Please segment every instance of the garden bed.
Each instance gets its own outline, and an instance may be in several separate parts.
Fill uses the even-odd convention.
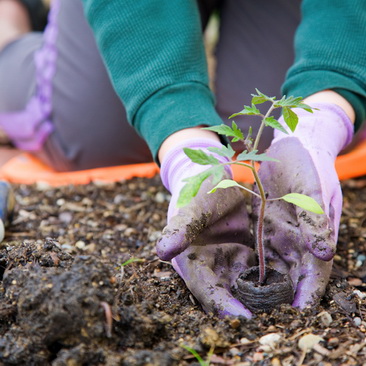
[[[197,351],[204,360],[211,351],[211,365],[366,365],[366,308],[365,304],[366,286],[366,180],[362,178],[343,182],[344,204],[338,249],[331,281],[320,305],[301,312],[287,305],[266,314],[261,314],[252,319],[219,319],[211,314],[206,315],[169,264],[158,260],[154,247],[165,224],[169,195],[162,186],[159,177],[151,179],[138,179],[112,184],[94,184],[53,188],[44,184],[15,186],[17,203],[14,219],[0,250],[0,365],[98,365],[151,366],[198,365],[197,359],[180,345],[186,345]]]

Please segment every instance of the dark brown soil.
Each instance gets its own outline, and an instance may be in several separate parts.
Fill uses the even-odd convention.
[[[180,345],[184,344],[196,350],[205,361],[212,352],[210,365],[275,365],[366,365],[366,308],[365,304],[366,286],[366,179],[348,180],[344,185],[345,201],[338,249],[331,282],[320,305],[301,312],[286,304],[268,314],[259,314],[253,319],[220,319],[204,313],[169,263],[159,261],[155,253],[154,245],[164,226],[169,197],[157,177],[151,180],[139,179],[113,184],[93,184],[75,187],[51,188],[43,184],[32,186],[15,186],[17,203],[14,221],[0,250],[0,365],[96,365],[151,366],[198,365],[197,359]],[[126,263],[129,259],[139,259],[133,263]]]

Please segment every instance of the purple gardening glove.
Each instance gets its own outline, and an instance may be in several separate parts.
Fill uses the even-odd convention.
[[[230,315],[251,317],[251,312],[242,305],[231,293],[230,289],[241,272],[254,264],[255,259],[253,250],[247,246],[239,243],[252,243],[249,227],[249,221],[243,194],[238,188],[231,188],[224,190],[219,189],[213,194],[206,194],[213,187],[209,178],[203,183],[198,193],[188,205],[182,208],[175,207],[181,189],[184,185],[183,179],[199,174],[210,167],[192,163],[183,151],[183,147],[199,149],[213,155],[223,163],[227,159],[207,151],[207,147],[221,147],[221,144],[210,139],[187,140],[181,145],[170,150],[162,163],[161,170],[161,177],[164,185],[171,192],[172,196],[168,212],[168,224],[163,231],[162,239],[157,243],[157,253],[162,260],[172,260],[173,266],[185,282],[189,289],[207,312],[214,312],[221,316]],[[225,171],[225,178],[231,178],[231,170],[227,167]]]
[[[303,110],[294,110],[299,118],[299,123],[294,133],[285,134],[275,129],[275,138],[266,154],[277,159],[281,162],[263,162],[259,173],[269,198],[276,198],[292,192],[305,194],[315,199],[323,208],[325,215],[314,214],[282,200],[269,202],[266,207],[264,237],[267,264],[283,272],[289,272],[296,290],[293,306],[303,308],[318,301],[324,293],[330,276],[332,265],[332,259],[335,253],[342,206],[342,196],[340,184],[334,165],[338,153],[350,143],[353,133],[353,127],[350,120],[341,108],[332,104],[313,104],[312,107],[320,109],[310,113]],[[258,199],[253,199],[253,211],[258,212],[260,203]]]

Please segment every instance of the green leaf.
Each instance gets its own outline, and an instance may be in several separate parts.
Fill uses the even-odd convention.
[[[303,194],[295,193],[291,193],[285,195],[279,198],[298,206],[308,211],[312,212],[316,214],[324,214],[324,212],[320,205],[313,198]]]
[[[217,184],[222,178],[225,170],[223,165],[216,165],[194,176],[184,179],[186,183],[181,190],[178,199],[177,203],[177,207],[184,207],[196,196],[200,189],[202,184],[208,177],[213,176],[212,181],[212,185]]]
[[[217,126],[207,127],[202,129],[207,130],[213,131],[221,135],[223,135],[229,137],[233,137],[233,142],[239,141],[244,139],[244,136],[242,132],[238,127],[234,121],[233,120],[232,127],[222,124]]]
[[[314,108],[308,105],[303,103],[303,98],[301,97],[292,97],[294,96],[287,97],[285,96],[281,98],[281,100],[275,102],[274,107],[276,108],[281,107],[296,108],[300,108],[312,113]]]
[[[252,104],[259,104],[263,103],[267,101],[269,101],[273,102],[275,99],[275,97],[270,97],[262,93],[257,89],[255,89],[257,93],[258,94],[252,94]]]
[[[298,117],[295,112],[293,112],[290,108],[286,107],[283,107],[282,110],[283,117],[286,123],[292,132],[294,132],[297,126],[298,122]]]
[[[318,108],[314,108],[306,104],[302,103],[301,103],[296,107],[299,108],[303,109],[308,112],[313,113],[314,110],[319,110]]]
[[[215,187],[208,192],[208,194],[214,193],[217,189],[223,189],[233,187],[238,187],[242,188],[242,186],[235,181],[230,179],[225,179],[221,181],[215,186]]]
[[[242,115],[261,115],[261,114],[260,110],[256,108],[254,104],[253,103],[251,107],[247,106],[244,106],[244,109],[241,111],[237,113],[232,114],[229,118],[230,119],[237,116]]]
[[[214,156],[206,154],[205,152],[200,149],[196,149],[184,148],[183,150],[185,153],[191,160],[193,162],[200,165],[219,165],[220,163]]]
[[[253,98],[252,97],[251,103],[255,105],[264,103],[265,102],[269,100],[267,98],[255,95],[252,94]]]
[[[216,185],[217,183],[221,181],[224,174],[225,170],[223,165],[219,165],[221,166],[216,166],[213,168],[211,168],[212,172],[211,171],[212,179],[212,185]]]
[[[234,136],[232,140],[232,142],[235,142],[244,140],[244,136],[241,130],[240,130],[235,122],[236,121],[232,121],[232,127],[231,127],[234,134]]]
[[[207,170],[195,176],[185,179],[186,183],[181,190],[178,199],[177,204],[177,208],[186,206],[197,194],[202,184],[212,173],[211,169],[207,169]]]
[[[288,134],[288,132],[286,130],[274,117],[271,116],[264,119],[264,121],[265,125],[281,131],[282,132],[286,134]]]
[[[249,152],[246,150],[240,154],[238,155],[237,160],[240,161],[245,161],[249,160],[254,161],[270,161],[279,162],[279,160],[272,158],[263,153],[264,154],[257,154],[257,151],[259,150],[254,150]]]
[[[283,96],[281,99],[275,102],[274,107],[284,107],[295,108],[299,106],[302,102],[303,98],[301,97],[295,97],[291,96],[289,97]]]
[[[221,156],[226,157],[230,159],[235,155],[235,151],[232,148],[230,144],[227,146],[222,146],[221,148],[213,147],[209,147],[208,150]]]

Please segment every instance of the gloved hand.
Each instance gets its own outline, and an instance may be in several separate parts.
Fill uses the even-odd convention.
[[[12,218],[14,208],[15,200],[13,191],[11,186],[8,182],[4,181],[0,181],[0,243],[2,242],[5,236],[5,228],[10,222]]]
[[[259,173],[269,198],[276,198],[292,192],[305,194],[315,199],[323,208],[325,215],[314,214],[282,200],[268,202],[266,207],[264,232],[265,252],[267,264],[283,272],[289,272],[296,291],[293,306],[303,308],[318,301],[324,293],[330,274],[332,266],[332,259],[335,253],[342,206],[342,195],[339,181],[334,165],[338,153],[350,143],[353,133],[353,125],[341,108],[335,105],[322,103],[311,106],[320,109],[311,113],[301,110],[294,110],[299,118],[299,123],[294,133],[285,134],[275,129],[275,137],[266,154],[277,159],[281,162],[262,162]],[[253,210],[256,214],[259,210],[260,200],[253,198]]]
[[[157,243],[157,253],[162,260],[172,260],[173,266],[185,282],[187,286],[206,311],[213,311],[222,317],[226,315],[242,315],[248,318],[252,315],[239,301],[232,296],[230,289],[241,272],[254,264],[255,258],[252,249],[240,243],[253,244],[249,230],[249,221],[243,194],[238,188],[220,189],[213,194],[206,194],[213,187],[210,178],[203,182],[200,190],[194,199],[186,206],[182,208],[175,207],[181,189],[185,183],[183,179],[196,175],[210,167],[192,163],[183,151],[183,147],[195,148],[205,150],[213,145],[220,148],[221,144],[207,138],[199,140],[190,140],[174,148],[168,152],[162,163],[161,170],[161,177],[164,185],[171,192],[172,196],[168,212],[168,224],[163,231],[162,239]],[[231,178],[231,171],[228,167],[225,171],[225,178]],[[211,153],[222,162],[227,162],[226,158]]]

